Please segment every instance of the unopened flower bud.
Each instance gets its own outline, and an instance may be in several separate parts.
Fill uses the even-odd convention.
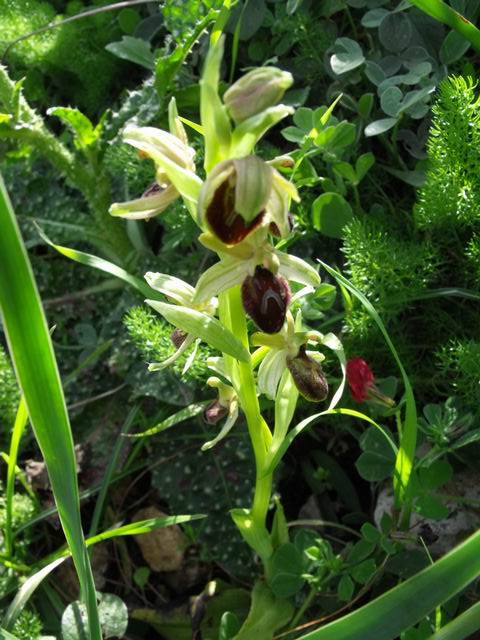
[[[252,155],[243,158],[225,161],[218,164],[210,173],[202,188],[199,199],[199,206],[200,224],[205,223],[214,235],[227,245],[237,244],[261,224],[265,214],[265,208],[272,190],[273,170],[264,161]]]
[[[275,275],[269,270],[257,265],[253,276],[247,276],[242,285],[241,292],[244,309],[262,332],[270,334],[279,332],[284,323],[288,306],[290,302],[291,295],[288,283],[282,276]]]
[[[297,356],[291,357],[287,357],[287,366],[293,378],[295,385],[303,397],[312,402],[321,402],[328,396],[328,384],[325,376],[320,364],[308,356],[304,345],[300,347]]]
[[[187,336],[186,332],[178,328],[176,328],[171,335],[171,341],[176,348],[179,349],[184,342]]]
[[[358,357],[350,359],[347,363],[346,370],[346,374],[352,398],[358,403],[363,403],[367,401],[372,401],[389,408],[393,407],[395,403],[392,399],[381,393],[374,383],[374,375],[365,360]]]
[[[223,100],[231,116],[235,122],[239,123],[279,103],[285,92],[293,84],[293,78],[291,74],[274,67],[259,67],[249,72],[238,80],[225,92]]]
[[[220,421],[229,413],[229,409],[221,403],[219,399],[216,399],[209,404],[206,408],[203,413],[203,418],[206,423],[213,425],[217,424]]]

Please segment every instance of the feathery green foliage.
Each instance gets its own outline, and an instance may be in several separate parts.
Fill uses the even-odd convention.
[[[480,176],[478,170],[480,162],[480,99],[476,94],[476,84],[471,78],[451,77],[440,84],[438,97],[433,109],[433,120],[428,143],[429,166],[426,183],[419,191],[418,203],[415,209],[415,221],[420,229],[452,228],[457,229],[478,226],[480,222]]]

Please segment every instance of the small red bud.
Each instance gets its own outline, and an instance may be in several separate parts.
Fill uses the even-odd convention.
[[[296,357],[287,357],[287,366],[292,376],[296,386],[303,397],[312,402],[321,402],[327,397],[329,389],[327,380],[319,363],[309,357],[306,353],[304,344],[300,348]]]
[[[245,310],[261,331],[270,334],[279,332],[284,323],[287,309],[291,298],[288,282],[281,276],[277,276],[263,267],[257,265],[254,275],[246,277],[241,287],[242,302]]]
[[[363,403],[367,401],[374,401],[385,406],[390,407],[394,406],[395,402],[380,392],[374,383],[374,375],[365,360],[358,357],[352,359],[347,362],[346,370],[346,374],[352,398],[359,403]]]

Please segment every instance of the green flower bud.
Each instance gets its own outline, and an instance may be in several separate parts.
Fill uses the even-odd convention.
[[[231,116],[237,124],[279,103],[285,92],[293,84],[293,78],[291,74],[274,67],[259,67],[249,72],[232,85],[224,94],[224,103]]]

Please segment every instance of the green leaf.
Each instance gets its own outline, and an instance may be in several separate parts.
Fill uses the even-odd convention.
[[[379,135],[389,130],[394,127],[398,120],[397,118],[386,118],[384,119],[377,120],[366,126],[364,132],[366,137],[371,137]]]
[[[381,107],[385,114],[389,116],[396,117],[400,113],[402,105],[403,97],[402,91],[397,87],[395,86],[391,86],[382,93],[380,100]]]
[[[343,238],[343,229],[353,218],[353,212],[351,207],[341,195],[332,192],[328,192],[321,195],[313,202],[312,209],[312,220],[314,228],[329,237],[338,238]]]
[[[353,184],[356,184],[357,180],[355,171],[352,165],[347,162],[341,162],[334,165],[333,168],[335,172]]]
[[[397,13],[391,12],[383,18],[379,26],[379,37],[381,42],[386,49],[393,53],[398,53],[407,48],[411,40],[413,31],[411,22],[409,16],[405,13]]]
[[[372,152],[368,152],[358,157],[355,166],[355,170],[357,178],[357,181],[359,184],[371,168],[375,163],[375,157]]]
[[[140,433],[128,434],[127,437],[132,438],[140,438],[152,436],[162,432],[185,420],[192,418],[202,412],[211,401],[203,401],[205,402],[194,403],[180,410],[153,427],[146,430]]]
[[[286,625],[290,619],[293,613],[293,607],[287,600],[276,598],[268,587],[261,582],[256,582],[252,592],[252,601],[250,610],[246,620],[235,640],[251,640],[253,639],[272,640],[274,633]]]
[[[376,8],[378,9],[373,9],[364,14],[361,20],[362,27],[370,28],[375,28],[379,26],[382,21],[389,13],[388,9],[380,8]]]
[[[86,546],[89,547],[103,541],[127,535],[139,535],[152,532],[159,528],[165,527],[204,518],[207,517],[202,514],[190,515],[167,516],[162,518],[156,518],[139,521],[100,533],[91,538],[87,539]],[[32,575],[28,577],[17,593],[6,613],[2,622],[4,626],[11,627],[28,602],[30,598],[41,583],[54,569],[65,561],[70,555],[69,551],[62,551],[56,553],[54,558],[48,564]]]
[[[340,580],[338,585],[337,592],[338,597],[340,601],[346,602],[350,601],[353,595],[355,587],[354,583],[349,575],[344,575]]]
[[[27,407],[31,423],[46,464],[61,523],[71,551],[89,613],[91,640],[101,640],[93,579],[82,531],[75,456],[72,436],[59,373],[47,324],[29,261],[3,181],[0,175],[0,289],[0,308],[3,320],[3,324],[17,376]]]
[[[450,65],[459,60],[471,46],[470,42],[466,38],[455,31],[451,31],[445,38],[440,48],[439,55],[441,62],[446,65]]]
[[[395,463],[395,457],[388,443],[379,431],[373,427],[366,430],[359,441],[363,451],[356,463],[356,467],[361,477],[370,482],[378,482],[384,480],[392,475]]]
[[[372,543],[377,543],[381,537],[381,533],[373,524],[366,522],[361,528],[362,537],[368,542]]]
[[[240,623],[238,617],[233,613],[227,610],[222,616],[220,623],[219,633],[218,640],[233,640],[236,635],[240,629]]]
[[[271,589],[275,596],[282,598],[286,598],[290,597],[299,591],[304,584],[303,571],[303,559],[301,553],[293,543],[286,543],[278,548],[274,554],[271,562],[272,570],[272,574],[269,581]]]
[[[363,64],[365,60],[361,47],[357,42],[349,38],[344,37],[340,38],[337,38],[334,44],[335,53],[330,60],[331,67],[335,74],[340,75],[348,72]]]
[[[440,22],[452,28],[469,41],[476,50],[480,53],[480,31],[475,25],[462,15],[456,11],[446,3],[441,0],[411,0],[411,3],[428,15]]]
[[[437,460],[427,467],[421,467],[419,470],[419,478],[421,485],[425,490],[430,491],[438,489],[450,481],[453,475],[453,467],[445,460]]]
[[[43,240],[61,254],[79,263],[101,270],[122,280],[134,288],[144,296],[150,297],[158,295],[144,280],[132,275],[119,266],[104,259],[88,253],[59,245],[53,243],[43,231],[37,226],[39,234]]]
[[[149,43],[142,39],[129,36],[123,36],[121,41],[109,43],[105,48],[108,51],[117,57],[139,65],[151,71],[155,70],[155,58]]]
[[[428,495],[423,495],[416,499],[415,504],[415,512],[426,518],[437,520],[441,520],[447,518],[449,514],[449,509],[443,505],[441,501],[434,496]]]
[[[469,638],[474,638],[480,627],[479,625],[480,615],[480,602],[477,602],[453,620],[449,622],[442,628],[431,636],[428,640],[463,640]]]
[[[173,305],[153,300],[146,299],[146,302],[166,319],[170,323],[188,333],[200,338],[215,349],[234,357],[239,361],[248,363],[250,359],[250,354],[241,342],[224,326],[216,319],[206,314],[193,309],[177,305]]]
[[[57,117],[63,122],[68,125],[74,134],[75,138],[75,146],[80,149],[93,146],[97,141],[101,132],[94,128],[90,120],[76,108],[64,107],[52,107],[47,110],[47,114],[53,116]]]
[[[367,120],[369,118],[373,105],[373,93],[364,93],[358,101],[358,114],[363,120]]]
[[[416,575],[355,611],[306,635],[301,636],[300,640],[367,640],[395,640],[402,631],[408,629],[424,618],[437,607],[459,592],[480,574],[480,555],[478,551],[480,543],[480,532],[478,532],[439,560]]]
[[[103,636],[105,639],[113,637],[122,637],[125,633],[128,623],[128,610],[125,604],[119,597],[112,594],[102,593],[98,593],[99,607],[99,615]],[[62,636],[63,640],[88,640],[88,635],[87,614],[84,605],[77,601],[67,606],[62,616],[61,624]]]
[[[377,569],[374,559],[367,559],[351,570],[351,574],[355,581],[363,585],[367,583],[372,578],[375,573]]]

